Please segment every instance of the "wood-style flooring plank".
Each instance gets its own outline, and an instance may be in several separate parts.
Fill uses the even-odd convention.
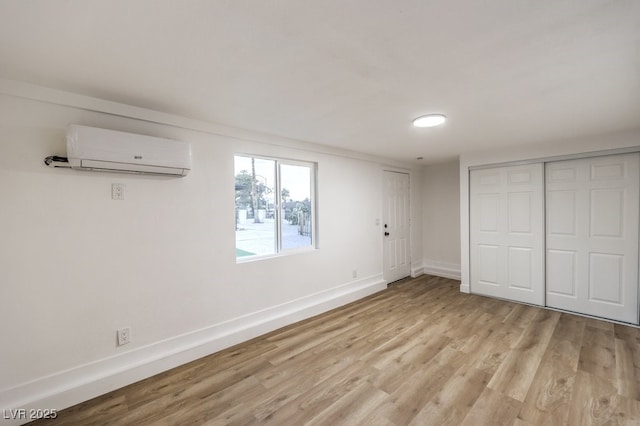
[[[427,342],[421,342],[415,346],[403,355],[403,359],[398,361],[397,365],[381,370],[372,380],[376,386],[390,394],[396,391],[398,388],[406,386],[406,381],[417,372],[428,372],[431,366],[439,370],[451,365],[455,365],[457,360],[461,359],[463,355],[449,346],[450,339],[444,336],[436,334],[430,337]]]
[[[378,389],[366,382],[363,382],[355,388],[343,395],[323,411],[303,424],[311,426],[316,425],[355,424],[363,423],[369,414],[375,407],[384,402],[388,395],[384,392]]]
[[[633,399],[640,399],[640,383],[638,374],[639,372],[634,365],[633,360],[633,354],[626,341],[619,339],[615,339],[615,355],[616,365],[615,369],[616,377],[616,386],[620,395]]]
[[[54,419],[44,419],[35,421],[30,424],[42,424],[44,425],[53,423],[63,426],[74,426],[80,424],[90,426],[108,424],[104,419],[120,419],[128,414],[128,408],[126,402],[126,394],[112,393],[88,401],[69,408],[64,411],[64,415],[59,415]]]
[[[376,369],[358,361],[349,365],[334,374],[316,386],[298,389],[302,392],[297,393],[294,397],[279,401],[283,403],[276,407],[273,403],[269,406],[258,403],[254,412],[257,418],[261,421],[276,425],[287,424],[302,424],[312,419],[336,416],[343,409],[341,405],[336,405],[343,397],[356,389],[361,389],[363,384],[368,383],[369,378],[377,373]],[[275,395],[288,395],[292,392],[280,392]]]
[[[519,420],[525,421],[530,424],[541,424],[547,422],[554,424],[566,424],[568,414],[567,407],[571,399],[585,327],[585,318],[564,314],[561,315],[542,360],[525,399],[523,406],[518,416]]]
[[[424,275],[395,283],[386,290],[328,312],[291,325],[59,412],[58,418],[33,422],[37,425],[294,425],[315,424],[385,426],[460,424],[467,425],[547,425],[640,424],[640,329],[485,297],[460,293],[458,281]]]
[[[512,425],[522,405],[522,403],[499,392],[489,388],[485,388],[480,396],[473,405],[461,423],[461,426],[492,425],[498,426],[503,425]]]
[[[590,373],[579,370],[576,377],[573,400],[576,400],[570,406],[567,424],[586,425],[601,425],[610,424],[617,425],[621,424],[630,425],[640,424],[640,402],[618,395],[615,386],[607,380]]]
[[[523,401],[549,343],[551,337],[560,317],[560,313],[536,308],[536,313],[531,319],[529,324],[524,330],[515,348],[511,350],[492,378],[489,387],[519,401]]]
[[[424,407],[447,382],[451,380],[453,376],[462,365],[464,354],[449,347],[444,347],[429,361],[420,368],[414,369],[411,375],[402,377],[402,383],[397,383],[392,392],[387,391],[390,397],[373,412],[378,415],[383,416],[395,424],[408,424]],[[374,385],[384,390],[389,388],[379,381],[374,381]]]
[[[610,331],[588,325],[585,329],[583,343],[579,359],[579,369],[614,383],[616,382],[615,336]]]
[[[418,413],[409,424],[414,425],[423,425],[427,424],[442,425],[459,425],[481,394],[486,388],[490,378],[490,374],[483,370],[480,370],[468,365],[464,365],[456,371],[450,380],[445,383]]]
[[[518,416],[519,419],[535,425],[540,424],[557,424],[561,425],[566,424],[568,413],[567,408],[571,400],[575,382],[576,370],[566,364],[558,362],[554,363],[546,363],[544,359],[542,367],[538,369]]]

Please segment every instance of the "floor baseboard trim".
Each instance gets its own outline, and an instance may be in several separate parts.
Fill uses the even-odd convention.
[[[409,275],[413,278],[415,278],[424,274],[424,268],[420,265],[421,266],[412,267],[411,270],[411,275]]]
[[[380,274],[342,285],[205,328],[187,333],[121,354],[83,365],[7,389],[0,391],[0,408],[5,413],[20,413],[44,408],[60,410],[141,380],[291,324],[358,300],[387,288],[387,283]],[[20,425],[32,420],[27,418],[4,419],[3,425]]]
[[[460,265],[446,263],[440,262],[424,262],[423,273],[451,279],[460,280],[461,278],[461,272]]]

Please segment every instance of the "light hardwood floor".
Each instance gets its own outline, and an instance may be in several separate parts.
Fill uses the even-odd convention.
[[[287,327],[60,412],[56,420],[41,421],[47,425],[224,425],[228,424],[319,425],[355,424],[372,425],[541,425],[640,424],[640,329],[494,299],[459,293],[459,282],[425,275],[391,285],[386,291],[324,314]]]

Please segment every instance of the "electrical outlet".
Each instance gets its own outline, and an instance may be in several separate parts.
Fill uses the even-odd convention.
[[[352,272],[352,278],[355,278],[353,279],[357,278],[357,269],[353,269]]]
[[[123,327],[125,328],[118,329],[117,332],[117,345],[120,346],[130,343],[130,328],[128,327]]]
[[[115,200],[124,200],[124,189],[125,185],[120,183],[113,183],[112,186],[112,199]]]

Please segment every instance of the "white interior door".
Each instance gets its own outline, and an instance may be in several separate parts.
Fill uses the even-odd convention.
[[[470,171],[470,289],[472,293],[497,297],[544,306],[544,242],[543,163],[519,166],[503,167]]]
[[[546,170],[547,214],[547,306],[638,324],[638,247],[639,173],[640,153],[627,154],[547,163]]]
[[[385,280],[390,283],[406,277],[410,275],[409,234],[410,229],[409,194],[409,174],[403,173],[383,171],[383,231],[384,235],[383,252],[383,275]]]

